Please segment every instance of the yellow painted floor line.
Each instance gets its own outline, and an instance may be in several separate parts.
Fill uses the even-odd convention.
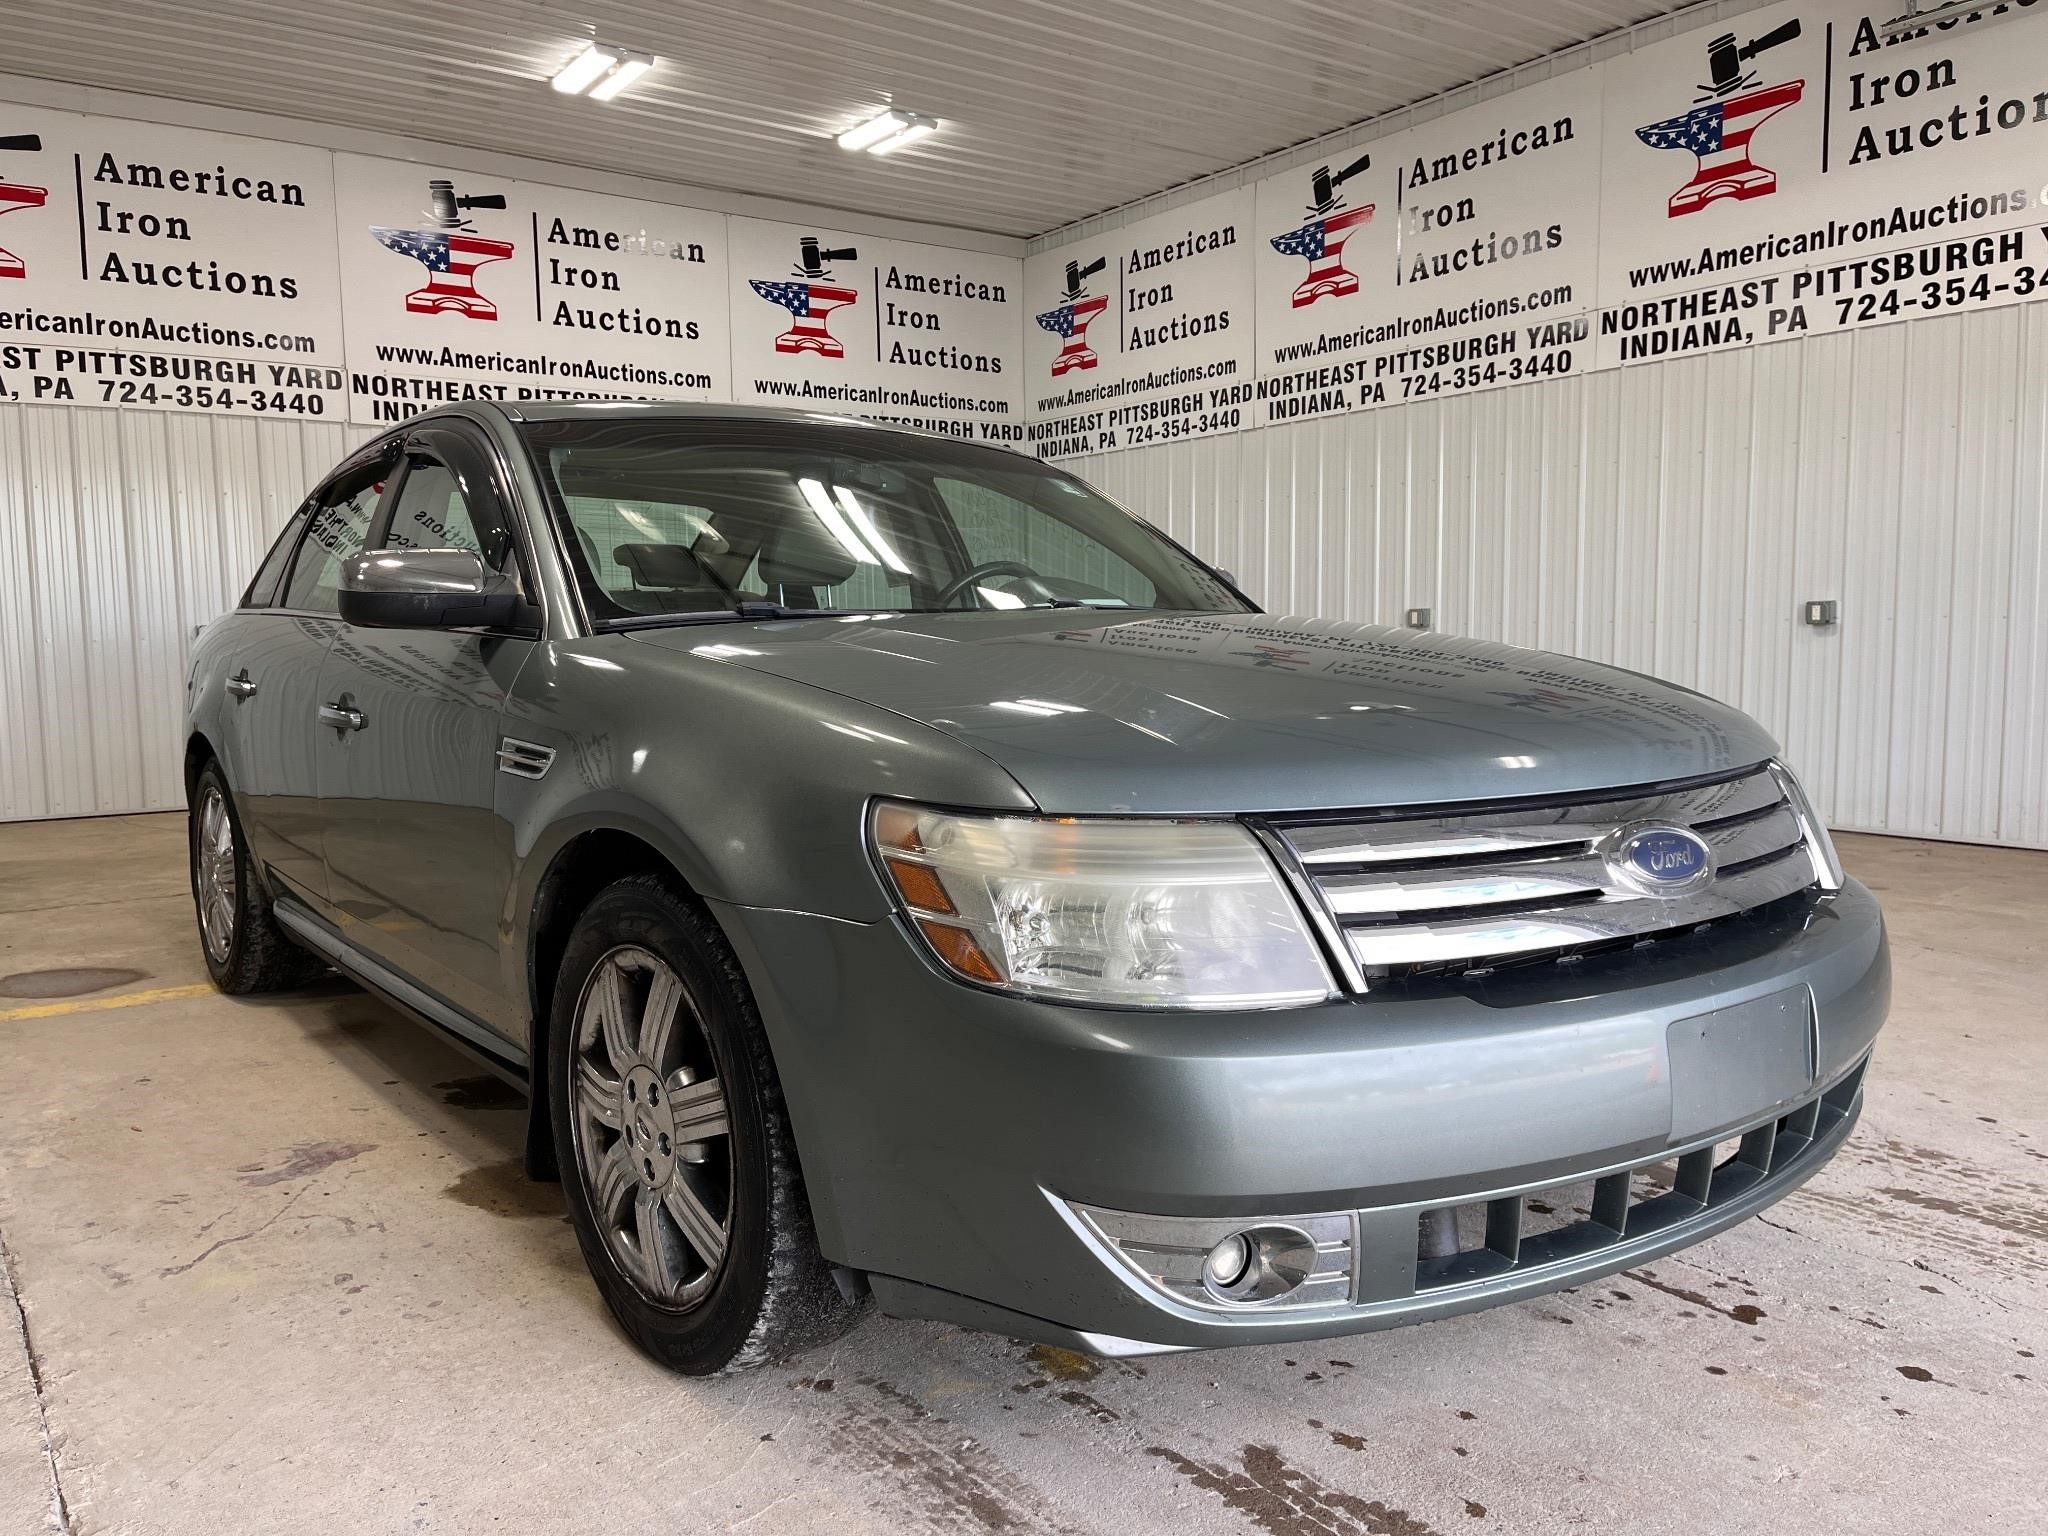
[[[85,998],[55,1001],[0,1010],[0,1023],[139,1006],[198,997],[216,993],[210,982],[178,986],[152,989],[106,997]]]

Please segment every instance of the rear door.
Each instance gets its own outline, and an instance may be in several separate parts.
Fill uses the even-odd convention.
[[[319,700],[330,712],[316,745],[329,894],[353,943],[501,1032],[514,1036],[523,1025],[523,1009],[504,995],[499,949],[512,857],[508,830],[494,812],[501,713],[511,683],[535,646],[538,612],[531,633],[341,628],[320,672]],[[374,548],[466,548],[534,590],[513,531],[506,492],[495,481],[480,442],[450,427],[408,433],[402,471],[374,535]]]
[[[274,890],[291,893],[325,912],[327,895],[315,749],[318,672],[339,625],[338,590],[341,563],[362,548],[398,454],[396,443],[374,445],[352,456],[318,488],[294,518],[295,539],[253,582],[220,663],[229,717],[219,744],[251,853],[268,870]]]

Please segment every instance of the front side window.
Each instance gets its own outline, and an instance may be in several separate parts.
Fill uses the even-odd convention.
[[[397,499],[382,545],[392,549],[464,549],[481,555],[494,566],[504,551],[500,529],[481,533],[469,502],[449,467],[429,458],[415,457]]]
[[[750,602],[800,610],[967,613],[1051,607],[1243,612],[1247,606],[1207,568],[1080,482],[1036,460],[992,449],[849,426],[655,419],[534,422],[523,428],[569,545],[592,617],[601,623],[727,614]]]
[[[385,463],[346,473],[323,487],[312,509],[285,588],[277,604],[283,608],[320,613],[338,613],[341,569],[345,560],[363,550],[365,538],[379,502],[390,466]]]

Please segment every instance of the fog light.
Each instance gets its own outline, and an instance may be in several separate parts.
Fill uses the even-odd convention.
[[[1314,1239],[1297,1227],[1273,1223],[1230,1235],[1214,1245],[1203,1260],[1203,1287],[1217,1300],[1249,1304],[1276,1300],[1299,1288],[1315,1268],[1317,1251]]]
[[[1212,1290],[1227,1291],[1243,1280],[1252,1260],[1252,1246],[1243,1234],[1230,1234],[1211,1248],[1204,1262],[1204,1280]]]

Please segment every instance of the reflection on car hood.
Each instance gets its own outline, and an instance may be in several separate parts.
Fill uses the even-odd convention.
[[[1204,813],[1402,805],[1602,789],[1691,776],[1760,762],[1776,748],[1748,717],[1695,692],[1611,667],[1494,642],[1355,623],[1258,615],[1037,612],[888,616],[642,630],[634,638],[857,698],[947,732],[1006,768],[1044,810],[1073,813]]]

